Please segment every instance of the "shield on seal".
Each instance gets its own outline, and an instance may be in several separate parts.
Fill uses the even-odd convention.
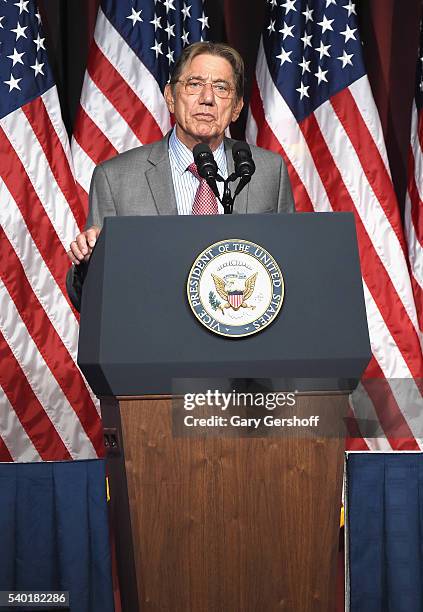
[[[228,300],[230,305],[236,310],[240,307],[243,301],[243,295],[244,295],[243,291],[235,291],[237,292],[232,292],[228,293]]]

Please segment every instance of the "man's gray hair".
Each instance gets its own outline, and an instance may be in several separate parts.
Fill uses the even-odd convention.
[[[242,58],[236,50],[228,45],[222,43],[206,42],[197,42],[186,47],[176,62],[171,76],[170,83],[173,89],[181,76],[186,65],[190,62],[197,56],[206,54],[221,57],[227,60],[230,64],[232,68],[234,78],[236,97],[238,101],[243,97],[244,87],[244,63]]]

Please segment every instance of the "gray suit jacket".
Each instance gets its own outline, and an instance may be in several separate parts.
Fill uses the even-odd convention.
[[[168,136],[157,142],[127,151],[97,166],[92,177],[90,193],[90,209],[86,226],[96,225],[102,227],[105,216],[154,215],[177,215],[177,208],[168,153]],[[234,213],[267,213],[294,212],[294,205],[291,187],[286,167],[282,158],[278,155],[258,147],[252,146],[252,153],[256,166],[256,172],[249,183],[235,200]],[[229,175],[235,170],[231,150],[235,140],[225,138],[224,142],[227,158]]]

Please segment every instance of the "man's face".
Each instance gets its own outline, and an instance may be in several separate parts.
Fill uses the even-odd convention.
[[[176,83],[174,96],[171,86],[167,85],[165,91],[165,98],[169,111],[174,114],[176,122],[176,133],[179,139],[190,149],[200,142],[206,143],[214,150],[222,141],[226,127],[238,118],[243,105],[243,100],[236,100],[235,87],[232,67],[226,59],[218,56],[205,54],[194,57],[185,67],[179,80],[184,81],[196,78],[207,83],[198,94],[189,95],[185,90],[184,84],[180,82]],[[225,99],[218,97],[214,92],[210,83],[228,83],[232,90],[229,98]]]

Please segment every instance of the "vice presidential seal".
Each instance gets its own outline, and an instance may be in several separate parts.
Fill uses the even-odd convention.
[[[214,333],[234,338],[247,336],[259,332],[271,323],[279,313],[284,297],[284,283],[281,271],[275,260],[263,247],[248,241],[237,239],[227,239],[214,244],[203,251],[196,259],[189,274],[187,285],[187,291],[189,303],[195,315],[201,323]]]

